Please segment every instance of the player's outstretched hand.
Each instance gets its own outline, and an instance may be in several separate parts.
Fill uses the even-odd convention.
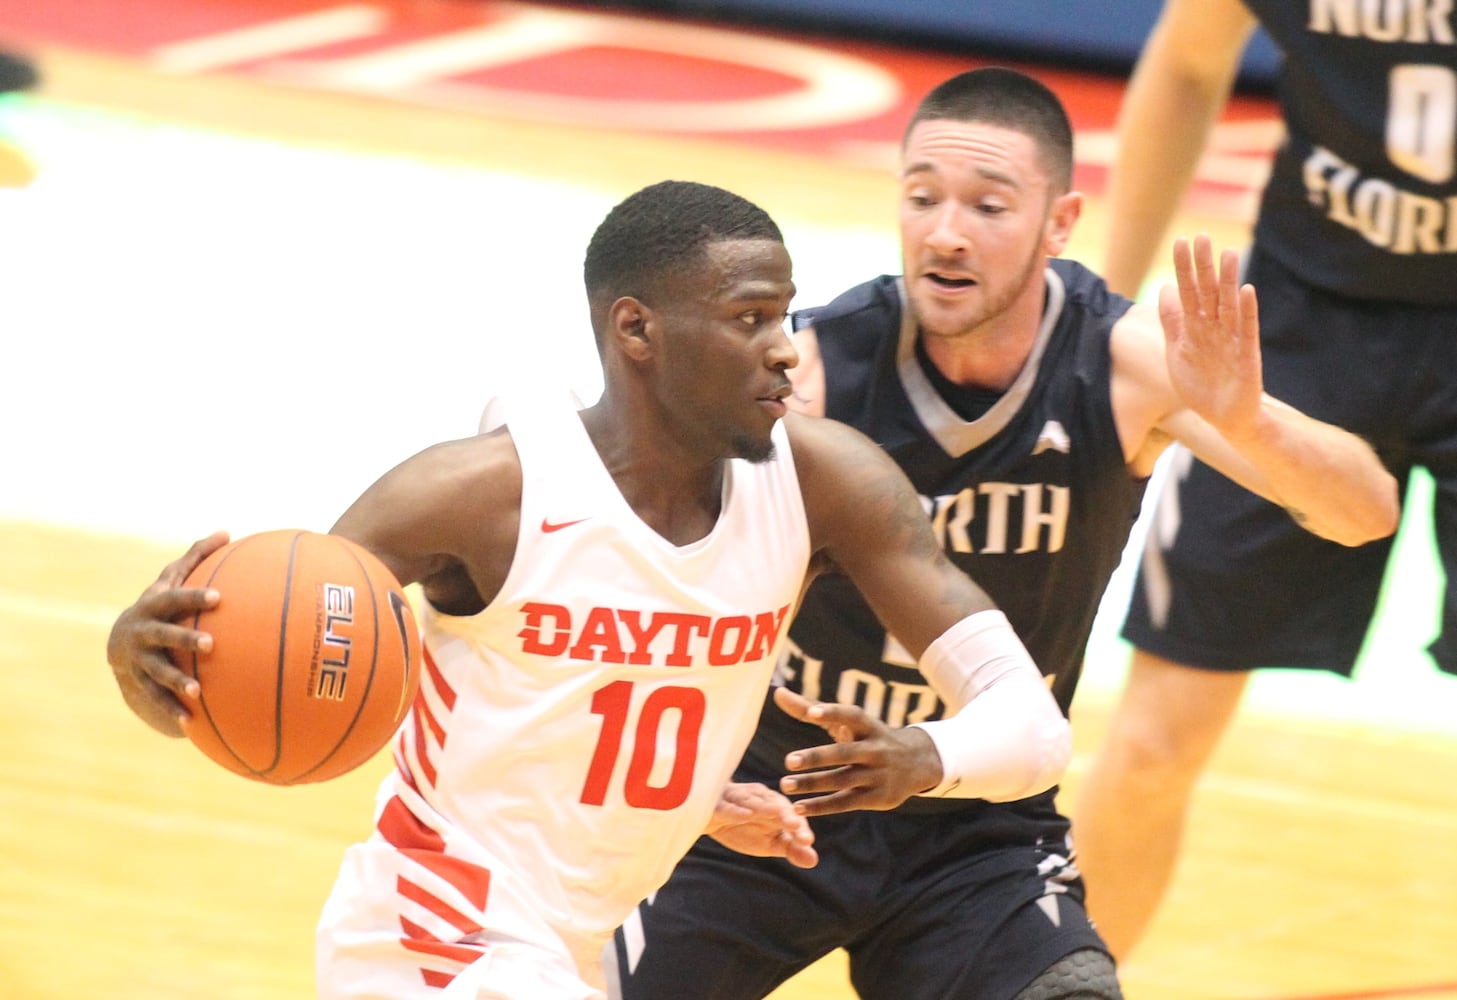
[[[1191,245],[1183,238],[1174,241],[1173,256],[1177,287],[1163,286],[1159,298],[1159,313],[1166,339],[1166,355],[1171,382],[1187,405],[1227,437],[1236,440],[1254,430],[1260,415],[1263,385],[1256,292],[1252,285],[1238,283],[1239,259],[1234,250],[1224,250],[1216,268],[1211,241],[1201,233]]]
[[[806,816],[826,815],[859,809],[884,810],[895,808],[909,798],[938,784],[942,777],[942,762],[929,735],[917,727],[892,728],[855,706],[812,701],[781,686],[773,691],[777,706],[796,719],[820,726],[831,736],[835,743],[795,751],[786,757],[785,768],[793,773],[782,779],[780,787],[787,794],[812,796],[796,800],[795,807]]]
[[[154,729],[173,738],[184,735],[180,722],[189,715],[178,696],[184,693],[196,696],[197,683],[173,665],[168,649],[205,652],[211,648],[211,636],[174,623],[178,619],[216,606],[219,594],[211,589],[181,587],[190,572],[206,557],[229,541],[227,532],[217,532],[194,543],[183,556],[167,565],[154,583],[147,588],[133,605],[124,610],[114,623],[107,642],[107,657],[124,700],[134,713]]]
[[[783,857],[796,867],[811,868],[818,863],[818,855],[812,846],[814,836],[807,819],[795,810],[789,799],[759,783],[731,783],[724,788],[706,834],[725,846],[744,854],[759,857]]]

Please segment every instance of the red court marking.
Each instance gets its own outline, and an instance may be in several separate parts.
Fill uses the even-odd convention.
[[[0,7],[0,39],[9,44],[56,45],[138,57],[164,67],[182,44],[195,56],[198,42],[229,42],[229,56],[219,59],[214,49],[181,72],[219,72],[264,77],[278,83],[359,91],[400,101],[451,106],[482,113],[554,120],[625,131],[688,134],[890,168],[903,124],[920,97],[935,84],[960,70],[988,64],[985,59],[823,37],[563,5],[483,0],[365,0],[148,0],[147,4],[97,5],[91,0],[48,0]],[[1077,186],[1093,195],[1102,191],[1123,79],[1020,63],[1057,92],[1067,105],[1078,137]],[[1268,162],[1271,138],[1236,132],[1215,141],[1223,150],[1220,165],[1194,187],[1195,207],[1247,216]],[[1270,99],[1237,97],[1223,115],[1223,125],[1268,121],[1276,115]],[[353,28],[336,35],[309,34],[300,24],[335,17],[351,20]],[[420,69],[420,52],[434,45],[429,70]]]

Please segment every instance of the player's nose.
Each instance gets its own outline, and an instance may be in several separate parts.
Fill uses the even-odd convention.
[[[766,357],[769,368],[780,370],[786,370],[796,367],[799,362],[799,354],[785,327],[781,326],[769,348]]]

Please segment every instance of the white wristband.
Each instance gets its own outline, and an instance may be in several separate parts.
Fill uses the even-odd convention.
[[[964,618],[932,643],[920,660],[921,671],[947,704],[947,717],[937,721],[914,724],[930,736],[942,761],[943,780],[922,795],[1009,801],[1033,795],[1052,787],[1061,777],[1071,756],[1071,729],[1034,663],[1000,610],[986,610]]]

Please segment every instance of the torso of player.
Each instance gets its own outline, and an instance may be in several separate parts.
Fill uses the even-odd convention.
[[[689,546],[673,546],[635,516],[617,489],[570,406],[509,425],[523,469],[521,529],[511,569],[498,595],[480,615],[453,618],[427,610],[422,619],[428,663],[420,695],[402,733],[398,780],[413,786],[422,820],[491,862],[492,878],[526,879],[530,892],[569,941],[610,932],[640,899],[658,887],[701,832],[748,739],[803,584],[810,546],[799,486],[782,423],[775,428],[776,458],[764,463],[730,462],[721,514],[711,534]]]
[[[1289,136],[1278,152],[1260,210],[1257,239],[1307,282],[1347,296],[1430,305],[1457,305],[1457,143],[1457,15],[1450,0],[1399,0],[1380,4],[1354,0],[1244,0],[1285,56],[1279,91]]]
[[[963,421],[936,393],[914,352],[915,331],[898,277],[879,278],[796,320],[814,327],[826,374],[825,415],[850,423],[879,443],[911,477],[947,556],[974,578],[1005,611],[1066,710],[1074,692],[1098,600],[1119,560],[1141,501],[1144,483],[1129,474],[1110,404],[1110,331],[1129,306],[1084,267],[1055,260],[1049,267],[1047,304],[1035,347],[1018,379],[994,406],[976,421]],[[884,630],[847,579],[831,574],[813,582],[793,626],[780,677],[785,684],[811,697],[859,705],[894,726],[940,718],[944,707],[904,650]],[[769,708],[754,743],[755,761],[772,768],[792,746],[824,741],[822,736]]]

